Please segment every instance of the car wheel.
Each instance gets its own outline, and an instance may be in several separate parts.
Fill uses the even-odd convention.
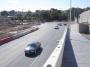
[[[26,54],[25,52],[25,56],[28,56],[27,52]]]

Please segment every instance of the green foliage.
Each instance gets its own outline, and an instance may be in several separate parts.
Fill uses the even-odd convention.
[[[77,8],[72,8],[71,11],[71,16],[72,22],[76,17],[78,19],[80,14],[85,11],[85,9]],[[70,16],[70,9],[69,9],[64,12],[68,14],[65,15],[68,15],[68,20]]]
[[[16,19],[18,20],[22,20],[23,22],[23,18],[22,14],[17,14]]]
[[[30,11],[28,11],[25,16],[24,18],[27,20],[31,21],[32,16],[32,12]]]
[[[52,8],[49,10],[37,10],[34,12],[29,11],[27,12],[17,12],[13,10],[9,11],[10,12],[4,11],[1,12],[1,16],[12,16],[11,20],[12,19],[17,20],[21,20],[24,21],[22,20],[36,21],[40,22],[51,21],[55,21],[53,20],[58,21],[68,21],[70,17],[70,9],[62,11],[63,10],[59,10],[57,9]],[[72,8],[71,11],[71,16],[72,22],[76,17],[78,19],[80,14],[85,11],[90,10],[90,7],[88,7],[83,9],[79,8]]]
[[[8,12],[9,16],[15,16],[16,12],[13,10],[12,10]]]
[[[1,14],[1,16],[8,16],[8,12],[6,11],[2,11]]]

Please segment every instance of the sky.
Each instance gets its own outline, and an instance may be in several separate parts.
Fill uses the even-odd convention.
[[[0,0],[0,11],[7,10],[8,11],[12,10],[21,11],[26,11],[31,10],[29,11],[42,10],[49,10],[50,8],[54,8],[62,10],[66,10],[66,9],[70,8],[70,0]],[[90,4],[90,0],[72,0],[72,7],[79,7],[84,8],[88,6],[90,6],[89,2]]]

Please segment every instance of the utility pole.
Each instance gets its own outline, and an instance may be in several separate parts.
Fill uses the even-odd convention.
[[[21,20],[22,24],[22,28],[24,31],[24,23],[23,22],[24,18],[23,14],[24,16],[23,12],[24,14],[23,10],[24,10],[23,8],[21,12],[23,13],[21,13],[22,17],[22,22]]]
[[[88,21],[89,23],[88,19],[89,15],[88,17],[89,14],[87,9],[87,14],[86,18],[87,16],[87,22],[89,25]],[[88,9],[88,0],[86,0],[87,2],[86,1],[87,5],[87,7]]]
[[[72,1],[70,0],[70,11],[69,15],[70,13],[69,19],[68,28],[70,28],[71,18],[71,8],[72,10],[71,5]]]
[[[22,17],[22,23],[23,21],[24,16],[22,15],[24,15],[23,12],[24,14],[23,10],[24,10],[23,8],[21,12],[23,13],[21,13]]]
[[[71,13],[72,7],[71,9],[72,1],[73,0],[70,0],[70,24],[71,22]]]

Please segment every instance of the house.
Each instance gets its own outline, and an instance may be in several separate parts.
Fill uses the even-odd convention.
[[[89,32],[90,34],[90,10],[89,10],[87,11],[86,11],[80,14],[79,23],[79,30],[83,32]]]

